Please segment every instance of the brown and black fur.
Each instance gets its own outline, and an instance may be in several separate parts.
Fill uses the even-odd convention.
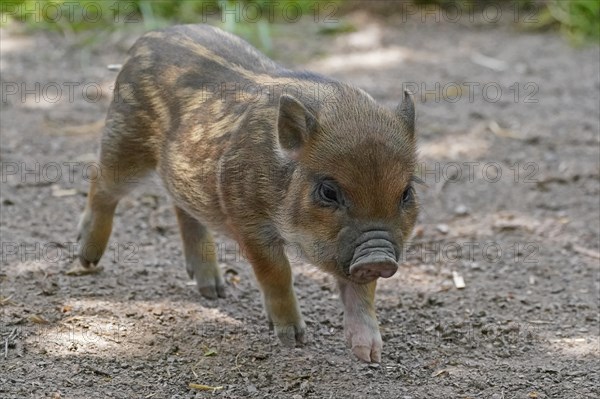
[[[338,277],[345,307],[348,340],[359,359],[379,362],[381,345],[374,309],[375,281],[358,281],[347,273],[356,238],[368,229],[384,229],[398,248],[409,236],[417,214],[414,196],[409,195],[415,162],[414,109],[408,94],[395,112],[382,108],[364,91],[316,74],[290,71],[277,65],[239,38],[207,25],[187,25],[148,33],[137,41],[117,79],[113,101],[109,109],[100,150],[101,172],[91,184],[87,206],[79,226],[81,262],[86,266],[98,262],[108,242],[115,209],[119,200],[139,181],[156,170],[173,199],[182,237],[188,274],[196,279],[200,292],[207,297],[225,296],[210,230],[221,231],[236,239],[253,267],[263,293],[267,316],[284,344],[303,342],[305,326],[293,290],[290,266],[284,252],[284,243],[298,244],[313,263]],[[322,206],[315,197],[315,186],[322,178],[332,178],[345,199],[335,206]]]

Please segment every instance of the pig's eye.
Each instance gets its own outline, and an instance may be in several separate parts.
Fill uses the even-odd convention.
[[[407,206],[415,202],[414,188],[410,184],[405,190],[402,197],[401,206]]]
[[[336,205],[340,204],[340,197],[339,192],[337,188],[334,183],[326,180],[318,183],[315,194],[317,198],[322,204],[327,206]]]

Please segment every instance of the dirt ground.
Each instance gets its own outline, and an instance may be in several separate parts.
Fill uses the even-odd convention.
[[[479,19],[423,23],[418,14],[406,20],[400,15],[374,17],[356,11],[345,18],[359,30],[333,35],[320,34],[321,26],[310,21],[273,27],[273,57],[286,65],[312,69],[359,86],[391,108],[400,100],[403,83],[417,93],[421,176],[429,187],[419,189],[422,208],[415,236],[399,274],[380,283],[376,300],[385,350],[380,366],[355,362],[343,341],[341,306],[333,278],[298,260],[294,264],[295,286],[309,329],[309,343],[303,348],[283,349],[267,328],[255,279],[232,241],[218,237],[224,249],[219,260],[228,282],[228,299],[202,299],[186,275],[176,221],[166,192],[155,183],[129,196],[119,204],[109,250],[101,262],[104,270],[97,275],[70,276],[78,217],[83,208],[99,136],[116,74],[105,66],[124,62],[126,51],[142,28],[88,38],[85,47],[78,38],[45,33],[24,34],[13,28],[2,30],[1,197],[0,398],[368,398],[600,398],[599,233],[600,56],[598,44],[575,50],[559,34],[519,32],[510,22],[488,23]],[[214,392],[188,389],[188,383],[222,387]],[[463,278],[466,288],[457,289],[452,275]]]

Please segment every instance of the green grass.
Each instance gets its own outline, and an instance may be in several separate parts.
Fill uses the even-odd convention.
[[[156,29],[179,23],[196,23],[220,21],[222,27],[245,38],[268,53],[271,49],[272,23],[276,22],[297,21],[300,16],[314,16],[316,12],[321,12],[322,2],[315,0],[175,0],[168,1],[144,0],[54,0],[50,1],[28,0],[1,0],[0,5],[1,20],[3,24],[15,21],[32,30],[58,31],[66,34],[87,32],[84,37],[90,38],[89,32],[101,30],[103,36],[108,31],[130,27],[136,24],[142,24],[144,30]],[[337,6],[342,0],[327,1],[328,7]]]
[[[600,0],[574,0],[566,1],[554,0],[549,2],[547,8],[552,17],[556,20],[564,34],[575,44],[582,44],[588,40],[592,40],[596,42],[600,41]]]
[[[76,0],[53,0],[49,1],[31,0],[1,0],[0,11],[3,15],[2,21],[15,20],[29,24],[34,28],[60,30],[67,28],[74,31],[115,26],[140,21],[151,27],[159,27],[166,24],[199,22],[206,17],[216,17],[226,21],[225,23],[249,23],[285,21],[286,17],[294,19],[296,15],[312,15],[319,6],[319,0],[157,0]],[[339,4],[341,0],[327,1],[328,4]]]
[[[525,30],[543,30],[557,28],[575,45],[580,45],[593,42],[597,43],[600,39],[600,0],[412,0],[417,5],[436,4],[441,7],[446,7],[457,4],[464,9],[468,7],[483,8],[490,4],[498,5],[504,3],[509,9],[522,11],[521,15],[531,10],[532,19],[518,25]]]
[[[318,10],[322,19],[328,12],[322,8],[331,5],[332,1],[306,0],[176,0],[169,1],[135,0],[54,0],[50,1],[28,0],[1,0],[0,5],[1,20],[3,24],[9,21],[20,21],[29,29],[58,31],[73,33],[97,29],[112,30],[136,23],[143,24],[145,30],[158,28],[178,23],[195,23],[204,22],[209,18],[220,20],[225,29],[246,37],[265,50],[269,50],[271,46],[271,22],[286,22],[286,15],[293,19],[299,10],[302,15],[314,15]],[[528,29],[545,29],[557,27],[576,45],[592,41],[596,42],[600,41],[600,0],[412,0],[416,5],[436,4],[442,7],[454,4],[464,6],[485,7],[486,4],[502,2],[514,5],[524,10],[535,8],[537,23],[530,23],[522,27]],[[343,5],[344,0],[334,0],[333,5]]]

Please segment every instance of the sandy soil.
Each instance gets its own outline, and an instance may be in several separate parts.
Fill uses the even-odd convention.
[[[306,348],[283,349],[268,330],[262,311],[258,289],[247,262],[239,256],[232,241],[218,237],[224,249],[219,263],[228,279],[228,298],[212,301],[200,297],[186,275],[176,221],[169,201],[160,185],[149,185],[120,202],[108,253],[101,262],[104,270],[97,275],[69,276],[78,218],[82,208],[115,73],[105,66],[124,62],[126,50],[139,34],[136,30],[90,37],[85,47],[73,38],[41,33],[28,34],[2,29],[1,198],[0,397],[5,398],[365,398],[600,398],[599,356],[599,127],[600,59],[597,44],[576,50],[554,33],[533,34],[516,31],[510,23],[460,22],[422,23],[417,15],[406,21],[399,15],[375,18],[356,12],[348,17],[360,30],[336,35],[321,35],[315,23],[274,26],[274,57],[285,64],[312,69],[357,85],[391,108],[399,100],[404,82],[417,93],[422,177],[429,187],[418,190],[423,205],[416,234],[400,273],[380,283],[377,304],[384,343],[383,362],[378,366],[356,363],[344,345],[340,303],[333,279],[299,260],[295,264],[295,285],[310,331]],[[188,389],[189,382],[223,387],[214,393]],[[456,289],[452,272],[464,278],[466,288]]]

